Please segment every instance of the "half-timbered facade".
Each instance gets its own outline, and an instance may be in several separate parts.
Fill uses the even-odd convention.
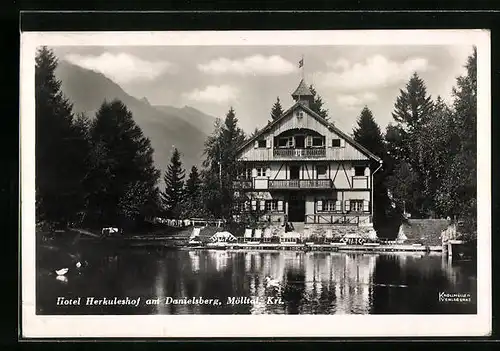
[[[295,101],[294,105],[267,125],[238,149],[238,158],[241,168],[240,176],[234,185],[238,199],[235,210],[236,218],[243,218],[243,214],[256,214],[260,221],[347,224],[371,223],[373,191],[373,174],[381,164],[381,160],[342,131],[313,111],[309,107],[314,98],[303,79],[292,95]]]

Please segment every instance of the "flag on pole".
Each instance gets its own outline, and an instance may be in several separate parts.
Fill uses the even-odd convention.
[[[299,68],[301,68],[302,67],[304,62],[303,57],[299,62]]]

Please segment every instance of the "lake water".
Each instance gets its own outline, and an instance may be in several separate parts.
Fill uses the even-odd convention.
[[[393,314],[476,313],[476,268],[473,262],[450,263],[441,254],[407,253],[376,254],[370,253],[335,253],[283,251],[273,252],[206,250],[180,251],[159,251],[143,249],[101,249],[89,248],[82,253],[89,265],[79,273],[71,269],[64,278],[58,277],[49,270],[37,269],[37,314],[290,314]],[[140,299],[138,306],[126,305],[86,305],[88,297],[112,299]],[[438,301],[441,292],[450,293],[470,293],[471,302],[448,302]],[[173,300],[183,298],[219,299],[220,304],[175,304]],[[80,297],[79,305],[57,305],[57,297],[74,300]],[[228,297],[239,298],[247,303],[237,304],[228,303]],[[267,285],[265,277],[271,277],[274,284]],[[159,304],[146,304],[158,298]],[[171,303],[165,303],[168,296]]]

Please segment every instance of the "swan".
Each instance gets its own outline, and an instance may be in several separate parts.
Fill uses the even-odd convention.
[[[67,283],[68,282],[68,278],[65,276],[57,276],[56,279],[64,283]]]
[[[280,282],[279,281],[268,276],[267,277],[266,275],[265,280],[267,287],[272,288],[281,288]]]
[[[68,268],[63,268],[55,271],[58,276],[61,276],[66,274],[69,270]]]
[[[77,269],[78,268],[81,268],[82,265],[81,262],[78,261],[76,264]]]

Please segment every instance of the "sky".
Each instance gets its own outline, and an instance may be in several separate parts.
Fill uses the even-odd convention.
[[[450,103],[452,98],[452,88],[456,83],[456,78],[465,73],[464,66],[467,58],[472,52],[472,47],[467,45],[434,45],[350,46],[333,45],[329,46],[109,46],[80,46],[52,47],[59,58],[88,69],[100,72],[117,83],[129,94],[138,98],[146,97],[152,105],[191,106],[216,117],[224,118],[229,108],[233,107],[241,127],[248,133],[265,125],[269,119],[271,108],[278,96],[285,110],[293,104],[291,94],[298,85],[303,75],[307,84],[313,84],[325,103],[331,122],[350,135],[362,108],[366,105],[371,109],[377,122],[383,130],[392,120],[391,114],[397,97],[413,73],[417,72],[426,84],[428,93],[434,98],[439,95]],[[303,70],[297,66],[303,56],[304,62]]]

